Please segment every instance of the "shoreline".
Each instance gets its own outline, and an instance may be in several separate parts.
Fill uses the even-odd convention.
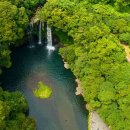
[[[109,128],[100,117],[96,111],[89,111],[88,107],[87,109],[87,103],[85,107],[89,112],[88,117],[88,130],[111,130]],[[77,84],[75,95],[80,96],[80,95],[83,96],[83,92],[80,80],[79,79],[75,79],[75,81]],[[69,69],[69,64],[68,63],[64,61],[63,56],[62,59],[64,63],[64,68]]]
[[[88,117],[89,115],[88,120],[88,130],[111,130],[109,128],[100,117],[98,113],[95,111],[90,111],[87,106],[87,105],[86,103],[86,108],[89,112],[89,113]],[[75,94],[79,96],[80,95],[84,96],[83,95],[83,91],[81,85],[81,83],[79,79],[74,80],[76,81],[78,86],[76,88],[76,93]]]

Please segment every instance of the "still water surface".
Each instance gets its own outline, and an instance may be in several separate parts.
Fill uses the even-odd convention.
[[[30,116],[35,118],[37,123],[37,130],[87,130],[87,113],[85,109],[85,104],[82,97],[78,96],[75,95],[75,91],[76,85],[75,81],[74,76],[70,70],[66,70],[63,65],[62,59],[58,53],[58,51],[48,52],[48,51],[44,46],[38,45],[34,47],[36,48],[30,48],[25,46],[23,47],[18,48],[14,50],[12,55],[13,63],[12,67],[9,69],[5,70],[2,76],[3,87],[4,86],[6,90],[13,91],[18,90],[22,92],[25,96],[28,101],[29,105],[29,114]],[[32,91],[35,87],[36,89],[37,83],[38,81],[42,81],[53,89],[53,94],[51,98],[47,99],[39,99],[34,96]]]

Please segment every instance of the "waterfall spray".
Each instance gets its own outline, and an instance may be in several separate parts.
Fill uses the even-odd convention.
[[[29,25],[28,38],[29,44],[29,48],[34,48],[36,46],[34,46],[32,34],[33,30],[33,26],[34,25],[30,24]]]
[[[47,24],[47,49],[50,50],[55,50],[55,48],[56,47],[52,46],[52,36],[51,29]]]

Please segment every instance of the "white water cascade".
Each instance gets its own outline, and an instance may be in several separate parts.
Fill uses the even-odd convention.
[[[42,21],[40,19],[39,28],[39,39],[38,44],[42,44],[42,39],[41,35],[42,31]]]
[[[52,46],[52,36],[51,29],[47,24],[47,49],[50,50],[55,50],[55,48],[56,47]]]
[[[33,24],[29,24],[29,25],[28,29],[29,28],[28,32],[28,36],[29,48],[34,48],[35,47],[33,41],[32,32],[33,34]]]

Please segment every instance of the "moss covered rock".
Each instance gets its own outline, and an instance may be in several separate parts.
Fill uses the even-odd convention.
[[[52,89],[49,87],[45,85],[44,85],[42,81],[39,81],[37,86],[39,87],[34,90],[33,91],[34,95],[39,98],[49,98],[52,94]]]

